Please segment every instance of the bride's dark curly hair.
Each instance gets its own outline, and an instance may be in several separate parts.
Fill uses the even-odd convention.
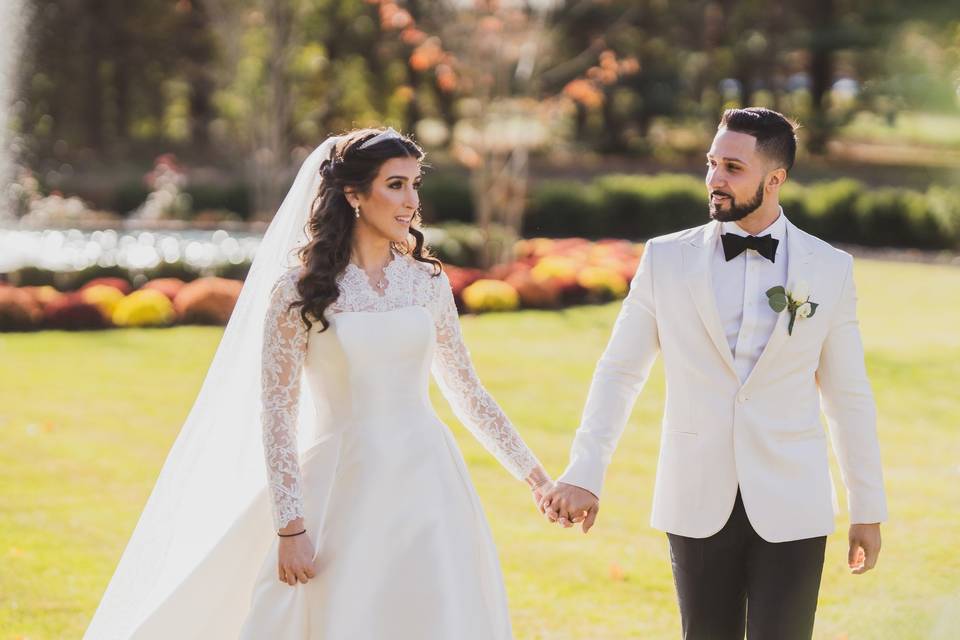
[[[309,332],[314,321],[319,321],[324,332],[330,324],[323,312],[341,295],[335,280],[346,268],[350,258],[353,234],[357,218],[345,195],[346,188],[366,195],[384,162],[392,158],[407,157],[422,161],[425,154],[419,146],[406,136],[388,138],[361,150],[363,143],[382,133],[383,129],[359,129],[347,133],[331,152],[332,159],[323,161],[320,168],[322,183],[311,208],[311,215],[307,225],[308,242],[298,253],[303,266],[297,285],[299,298],[291,304],[291,308],[299,307],[301,317]],[[424,243],[424,236],[420,228],[421,218],[418,208],[409,230],[410,237],[403,243],[393,243],[393,248],[401,254],[409,255],[417,261],[434,265],[434,277],[442,271],[442,264],[431,256]]]

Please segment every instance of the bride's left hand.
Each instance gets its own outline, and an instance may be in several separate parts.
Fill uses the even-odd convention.
[[[539,512],[541,509],[541,503],[544,496],[552,490],[555,486],[554,482],[550,480],[546,480],[538,485],[532,487],[531,490],[535,505]]]
[[[290,521],[285,527],[279,530],[277,534],[288,534],[279,538],[278,547],[278,577],[280,581],[292,586],[301,583],[306,583],[316,575],[313,561],[314,553],[314,547],[301,517]],[[297,535],[289,535],[299,531],[304,532]]]
[[[537,510],[541,510],[541,502],[544,496],[554,488],[554,483],[547,472],[540,466],[535,467],[526,478],[526,483],[530,486]]]

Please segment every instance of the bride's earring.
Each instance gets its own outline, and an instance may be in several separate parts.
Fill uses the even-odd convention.
[[[354,209],[356,219],[360,217],[360,208],[358,204]]]

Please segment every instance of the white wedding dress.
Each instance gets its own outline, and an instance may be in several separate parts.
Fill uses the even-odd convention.
[[[501,573],[490,531],[454,437],[433,411],[428,394],[430,370],[459,418],[514,476],[522,480],[539,463],[478,380],[461,337],[457,312],[446,275],[433,276],[433,267],[396,253],[384,272],[387,284],[382,294],[376,292],[361,269],[351,264],[339,278],[340,297],[326,312],[331,327],[322,333],[318,322],[307,332],[296,309],[287,309],[296,296],[296,271],[287,272],[274,286],[264,329],[262,414],[270,496],[276,528],[301,515],[316,550],[314,580],[291,587],[278,579],[276,533],[265,528],[259,531],[273,539],[264,557],[244,559],[263,564],[254,582],[221,585],[249,594],[247,608],[217,611],[218,620],[203,623],[218,638],[237,637],[253,639],[318,640],[494,640],[512,637]],[[316,431],[313,444],[298,456],[296,425],[301,369],[313,400]]]
[[[296,253],[308,240],[305,229],[322,180],[320,169],[343,137],[330,136],[306,158],[264,237],[199,393],[161,469],[153,489],[84,636],[84,640],[432,640],[500,640],[511,636],[502,578],[491,535],[455,440],[430,407],[427,382],[431,370],[458,417],[517,478],[526,478],[538,463],[477,378],[461,338],[458,318],[447,278],[411,258],[395,254],[387,267],[385,292],[376,292],[361,269],[351,265],[338,278],[340,297],[326,312],[332,326],[322,333],[318,323],[308,332],[289,303],[296,298]],[[292,587],[278,580],[276,528],[301,515],[315,548],[315,579]]]

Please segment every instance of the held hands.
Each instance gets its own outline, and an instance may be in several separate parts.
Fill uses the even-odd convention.
[[[880,523],[873,524],[851,524],[848,536],[849,541],[848,562],[852,574],[860,575],[874,568],[877,562],[881,546]]]
[[[551,478],[540,465],[530,472],[526,479],[527,484],[530,486],[535,505],[539,508],[540,501],[542,500],[544,494],[555,486]]]
[[[564,483],[556,483],[551,490],[545,492],[538,505],[539,510],[552,522],[557,523],[566,528],[571,527],[575,524],[580,524],[585,535],[594,524],[599,510],[599,498],[589,491],[576,486]]]
[[[293,587],[298,583],[306,583],[316,575],[313,560],[314,554],[313,545],[307,533],[287,537],[280,537],[278,547],[278,574],[279,580]],[[304,529],[302,518],[296,518],[279,531],[280,534],[292,534]]]

